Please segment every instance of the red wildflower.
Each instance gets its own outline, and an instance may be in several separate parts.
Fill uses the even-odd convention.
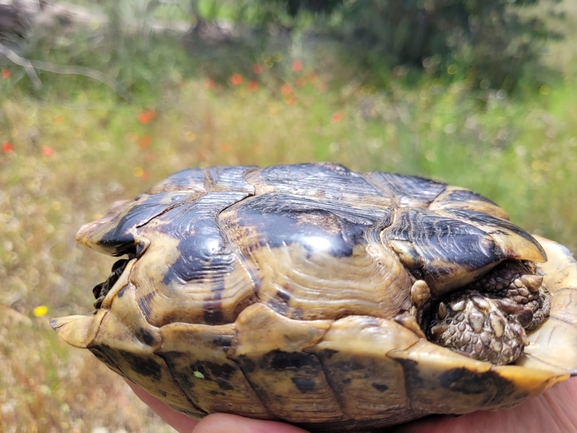
[[[1,74],[2,78],[5,79],[9,79],[11,75],[11,74],[10,70],[6,69],[2,69]]]
[[[258,64],[254,64],[253,67],[253,72],[258,75],[262,73],[264,69],[264,67],[262,65]]]
[[[149,123],[157,117],[157,111],[154,109],[149,109],[139,113],[138,117],[138,121],[142,124],[147,124]]]
[[[255,81],[251,80],[248,84],[248,88],[249,90],[254,92],[255,91],[258,89],[258,83]]]
[[[281,93],[286,96],[290,95],[292,93],[293,89],[291,85],[284,83],[281,88]]]
[[[292,63],[291,67],[294,72],[299,72],[303,69],[303,65],[302,61],[298,60],[294,60]]]
[[[2,144],[2,149],[4,153],[8,153],[12,151],[13,151],[13,146],[10,142],[6,142]]]
[[[151,135],[148,134],[144,134],[138,141],[139,148],[142,150],[146,150],[150,145],[152,141],[152,139]]]
[[[43,146],[41,150],[42,155],[46,157],[52,157],[54,154],[54,149],[51,148],[47,146]]]
[[[230,78],[230,82],[234,85],[237,86],[243,83],[243,77],[242,75],[238,73],[234,73]]]
[[[341,122],[344,118],[344,114],[341,112],[335,112],[331,114],[331,119],[333,123],[337,123]]]

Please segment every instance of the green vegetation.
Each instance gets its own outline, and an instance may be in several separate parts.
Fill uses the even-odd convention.
[[[384,87],[389,86],[393,69],[401,64],[410,74],[409,78],[416,79],[424,72],[428,75],[441,78],[446,82],[458,80],[466,83],[470,89],[503,89],[510,93],[516,90],[523,78],[536,82],[546,82],[553,71],[540,61],[544,41],[563,37],[557,30],[564,15],[555,9],[556,0],[472,0],[458,1],[436,0],[384,0],[362,1],[327,0],[323,1],[299,0],[198,2],[202,9],[219,12],[261,30],[285,29],[305,40],[315,40],[315,55],[322,57],[327,48],[336,53],[341,64],[347,63],[353,74],[364,83]],[[208,16],[218,15],[213,12]]]
[[[424,74],[410,81],[401,67],[391,71],[387,88],[382,90],[340,77],[338,63],[327,66],[330,53],[317,62],[305,45],[292,43],[285,49],[230,57],[230,46],[215,45],[211,58],[204,49],[192,57],[187,42],[145,32],[131,35],[116,28],[116,36],[101,28],[104,38],[90,37],[90,32],[38,40],[26,57],[60,65],[81,66],[104,72],[131,95],[130,101],[103,83],[82,74],[62,74],[37,70],[43,87],[35,90],[25,69],[6,61],[0,67],[0,331],[0,431],[85,432],[103,426],[113,431],[163,431],[161,425],[119,379],[89,355],[65,346],[48,327],[48,317],[87,313],[91,311],[91,288],[105,278],[113,260],[75,245],[74,234],[80,225],[102,215],[113,201],[132,197],[170,173],[187,167],[223,164],[269,164],[329,160],[339,162],[357,170],[387,170],[425,176],[474,189],[504,206],[513,221],[534,232],[559,241],[577,252],[577,216],[573,192],[577,179],[577,95],[575,33],[568,33],[563,41],[548,41],[549,66],[559,72],[545,83],[525,77],[520,92],[512,95],[501,89],[489,88],[472,91],[466,75],[447,80]],[[577,6],[561,4],[567,29],[575,29]],[[170,9],[148,12],[161,18],[172,17]]]

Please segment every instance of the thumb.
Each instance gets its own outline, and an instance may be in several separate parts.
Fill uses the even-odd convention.
[[[307,433],[305,430],[291,425],[273,421],[268,421],[252,419],[230,414],[212,414],[202,419],[193,430],[192,433],[228,433],[232,432],[239,433]]]

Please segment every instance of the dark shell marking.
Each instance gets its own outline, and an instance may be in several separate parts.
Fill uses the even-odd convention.
[[[108,280],[94,288],[98,308],[115,319],[106,320],[86,345],[116,372],[148,389],[158,387],[157,393],[173,406],[194,416],[215,412],[229,412],[257,418],[282,419],[316,431],[336,431],[392,425],[433,413],[464,413],[474,409],[494,409],[519,402],[557,373],[531,373],[529,383],[517,383],[517,369],[468,359],[424,340],[423,335],[473,358],[480,353],[494,364],[504,361],[477,348],[476,343],[491,344],[504,334],[486,302],[496,302],[506,321],[511,317],[530,331],[547,317],[548,295],[532,262],[545,260],[544,250],[532,236],[508,221],[505,212],[493,202],[473,192],[423,178],[379,172],[359,174],[337,164],[302,164],[267,167],[220,167],[184,170],[169,177],[131,202],[115,205],[106,217],[81,229],[78,240],[110,255],[129,254],[130,268],[125,260],[117,262]],[[502,272],[521,263],[528,264],[516,272]]]

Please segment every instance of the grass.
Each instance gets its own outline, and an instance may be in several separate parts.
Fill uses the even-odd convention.
[[[31,93],[15,79],[20,71],[10,67],[11,77],[0,78],[0,310],[0,432],[84,432],[103,427],[110,432],[171,431],[131,394],[126,385],[90,355],[62,344],[48,325],[48,317],[87,313],[91,310],[91,288],[106,277],[112,260],[75,245],[74,234],[80,225],[102,215],[113,201],[134,196],[172,172],[188,167],[230,164],[267,164],[331,160],[358,170],[386,170],[430,177],[476,190],[504,206],[516,224],[565,244],[577,252],[574,188],[577,182],[577,83],[571,74],[551,86],[534,89],[521,100],[493,92],[483,111],[461,82],[443,86],[429,79],[410,89],[399,80],[385,94],[353,86],[338,86],[306,63],[301,71],[292,71],[290,60],[284,59],[286,73],[278,74],[266,66],[261,74],[233,79],[237,84],[221,85],[204,76],[171,75],[170,80],[156,82],[155,92],[140,91],[129,104],[107,88],[93,82],[54,75],[40,95]],[[568,61],[563,67],[574,68],[574,61]]]

